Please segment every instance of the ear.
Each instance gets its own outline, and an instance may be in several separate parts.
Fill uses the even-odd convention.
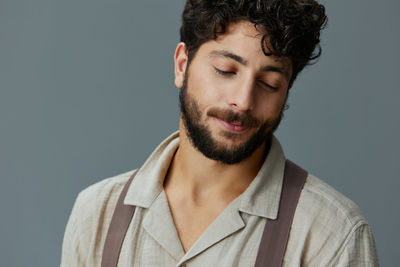
[[[288,92],[292,87],[294,82],[293,81],[291,82],[290,83],[288,87]]]
[[[182,42],[180,42],[177,46],[175,51],[174,58],[174,63],[175,83],[176,87],[181,88],[183,87],[183,84],[187,67],[188,57],[188,53],[186,44]]]

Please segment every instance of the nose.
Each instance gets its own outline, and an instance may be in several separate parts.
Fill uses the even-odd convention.
[[[253,78],[251,77],[243,77],[243,79],[238,80],[238,82],[236,86],[230,90],[229,94],[230,94],[229,100],[229,104],[231,107],[239,112],[252,111],[250,110],[254,109],[255,103],[255,92],[254,88],[255,83]]]

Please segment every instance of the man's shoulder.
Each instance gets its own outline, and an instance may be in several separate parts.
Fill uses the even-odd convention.
[[[87,197],[91,198],[95,197],[104,196],[104,194],[108,194],[113,192],[123,187],[132,174],[136,171],[132,170],[127,172],[116,175],[102,180],[83,189],[79,194],[79,196],[83,197]]]
[[[62,266],[87,266],[86,260],[89,258],[97,260],[100,259],[96,255],[101,255],[102,249],[108,228],[119,196],[125,184],[134,171],[130,171],[110,178],[105,179],[90,186],[80,192],[77,197],[68,221],[64,236],[63,247]]]
[[[130,177],[136,170],[132,170],[109,178],[104,179],[96,183],[89,186],[83,190],[79,193],[73,208],[79,210],[80,214],[84,214],[86,216],[92,216],[96,213],[104,213],[115,206],[118,198],[123,188],[127,181]]]
[[[355,226],[361,223],[367,223],[361,212],[360,208],[350,199],[325,182],[314,176],[309,174],[301,195],[299,202],[300,208],[308,210],[307,214],[310,215],[316,219],[320,216],[328,218],[335,218],[334,222],[341,224],[345,224],[349,226]]]
[[[328,266],[347,265],[349,261],[354,261],[352,266],[377,266],[377,259],[373,236],[370,227],[361,212],[360,208],[351,200],[326,183],[312,175],[308,175],[307,179],[299,199],[292,225],[291,232],[291,237],[288,244],[287,251],[291,255],[295,255],[287,261],[294,260],[297,262],[301,262],[308,266]]]
[[[297,246],[308,248],[302,256],[304,261],[309,263],[313,261],[320,262],[330,259],[328,265],[333,263],[339,260],[338,255],[340,255],[339,251],[344,251],[350,239],[357,235],[357,232],[364,231],[363,227],[369,227],[358,206],[351,200],[323,181],[314,176],[309,174],[299,199],[298,204],[293,221],[291,233],[294,238],[288,248],[289,251],[295,250]]]

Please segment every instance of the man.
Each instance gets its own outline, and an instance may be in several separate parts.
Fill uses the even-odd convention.
[[[181,112],[179,132],[173,134],[160,144],[139,170],[107,179],[88,188],[79,194],[66,228],[61,266],[100,266],[105,242],[118,197],[131,175],[136,173],[123,199],[125,204],[136,207],[123,240],[117,266],[255,266],[263,231],[269,227],[269,220],[276,220],[279,214],[283,179],[285,171],[285,158],[280,145],[273,133],[279,124],[289,91],[298,73],[313,59],[320,55],[314,51],[319,42],[320,31],[326,20],[323,6],[311,0],[224,0],[218,1],[188,0],[184,9],[181,42],[177,46],[174,57],[175,67],[175,84],[180,89]],[[369,226],[355,204],[312,175],[308,175],[297,204],[283,260],[283,266],[378,266],[373,237]]]

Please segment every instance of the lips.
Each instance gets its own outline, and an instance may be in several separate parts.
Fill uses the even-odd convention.
[[[221,119],[217,118],[216,118],[219,123],[228,130],[233,132],[237,132],[239,133],[244,131],[250,128],[242,125],[238,122],[227,122]]]

